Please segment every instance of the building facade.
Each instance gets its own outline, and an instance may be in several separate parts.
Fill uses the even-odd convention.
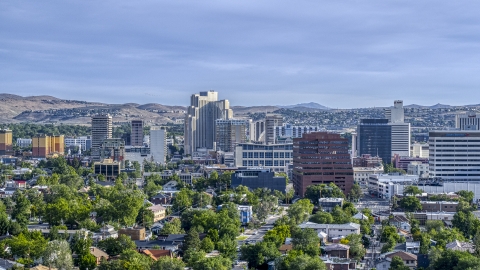
[[[112,138],[112,116],[108,115],[97,115],[92,117],[91,128],[92,126],[92,137],[91,135],[92,143],[92,156],[97,160],[100,156],[99,150],[101,145],[104,140]]]
[[[235,167],[259,167],[268,168],[275,172],[284,172],[288,174],[289,170],[289,166],[293,160],[292,150],[294,145],[290,144],[277,144],[269,145],[249,143],[245,143],[237,145],[235,152]]]
[[[277,190],[283,193],[287,192],[286,191],[286,178],[281,176],[275,176],[274,172],[269,169],[255,168],[251,168],[247,169],[240,169],[236,171],[232,176],[231,183],[232,188],[236,188],[240,185],[245,186],[252,190],[259,188],[266,188],[272,190]]]
[[[480,131],[468,130],[457,130],[455,131],[433,131],[429,133],[429,176],[435,178],[441,178],[445,180],[470,181],[480,181]]]
[[[240,143],[245,143],[247,138],[246,133],[247,122],[245,120],[231,119],[223,120],[225,119],[217,119],[215,122],[215,126],[216,148],[221,151],[228,152],[233,152],[236,146]]]
[[[379,156],[385,164],[391,164],[392,150],[392,126],[388,124],[388,119],[361,119],[358,128],[357,126],[356,146],[357,144],[358,155],[368,154],[372,156]]]
[[[268,144],[276,144],[275,127],[278,126],[282,126],[283,124],[283,116],[282,116],[278,114],[267,114],[265,120],[265,143]]]
[[[190,155],[199,148],[215,149],[215,120],[220,119],[229,119],[233,117],[233,112],[230,108],[229,100],[218,100],[218,92],[212,91],[198,93],[191,96],[190,105],[187,110],[185,121],[185,128],[184,145],[185,153]]]
[[[143,137],[144,139],[143,132],[143,120],[132,120],[131,123],[130,146],[143,146]]]
[[[276,126],[275,129],[275,136],[276,138],[280,137],[299,138],[305,133],[309,133],[322,131],[322,128],[321,128],[317,126],[295,126],[291,124],[284,124],[281,126]]]
[[[460,129],[461,130],[480,130],[480,115],[478,115],[474,112],[468,112],[468,113],[456,115],[456,128]]]
[[[3,130],[0,130],[0,155],[9,155],[13,154],[12,139],[12,130],[5,129],[1,129]]]
[[[79,147],[82,151],[89,150],[91,147],[91,140],[90,136],[81,136],[83,137],[69,138],[65,138],[65,146],[68,147],[75,147],[73,146]]]
[[[302,138],[295,138],[293,144],[293,170],[292,177],[295,193],[300,196],[303,197],[308,186],[316,184],[326,184],[333,183],[339,187],[345,194],[349,193],[353,185],[353,168],[350,160],[348,139],[341,138],[339,134],[323,132],[314,132],[316,133],[303,134]]]
[[[166,140],[167,134],[165,129],[160,127],[151,127],[150,132],[150,153],[154,161],[157,162],[164,164],[166,162],[167,148]]]
[[[45,158],[50,156],[54,154],[64,155],[65,147],[64,149],[65,144],[63,135],[56,135],[50,136],[42,134],[41,135],[37,135],[32,138],[32,157],[37,158]]]

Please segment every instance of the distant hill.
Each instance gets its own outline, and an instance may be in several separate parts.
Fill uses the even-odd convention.
[[[403,106],[406,108],[426,108],[437,109],[450,108],[453,106],[444,104],[437,103],[437,104],[430,106],[429,106],[414,104]],[[471,105],[474,106],[478,106],[476,105]]]
[[[280,106],[277,107],[289,109],[304,108],[314,109],[323,110],[329,110],[330,108],[314,102],[311,102],[307,103],[302,103],[294,105]]]

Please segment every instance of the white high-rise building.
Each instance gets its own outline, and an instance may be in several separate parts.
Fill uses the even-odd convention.
[[[465,114],[457,114],[456,117],[456,128],[460,129],[461,130],[480,130],[480,115],[478,115],[474,112],[469,112]]]
[[[165,163],[166,159],[167,150],[166,137],[167,137],[166,130],[160,127],[151,127],[150,132],[150,153],[155,162],[164,163]]]
[[[265,143],[268,144],[276,144],[275,127],[278,126],[282,126],[283,124],[283,118],[281,115],[277,114],[267,114],[265,120]]]
[[[193,94],[191,97],[190,106],[188,107],[185,119],[185,125],[184,148],[186,154],[191,154],[199,148],[215,149],[215,121],[219,119],[229,119],[233,117],[233,113],[230,107],[228,100],[218,100],[218,92],[212,91],[202,92],[198,94]]]
[[[480,131],[460,130],[450,130],[448,131],[433,131],[429,132],[429,165],[430,177],[439,177],[445,180],[472,181],[480,181]]]
[[[410,156],[411,132],[410,124],[404,122],[404,109],[402,100],[395,100],[393,107],[385,109],[385,116],[389,121],[389,125],[391,125],[392,134],[391,136],[392,144],[391,149],[393,157],[396,154],[402,156]]]

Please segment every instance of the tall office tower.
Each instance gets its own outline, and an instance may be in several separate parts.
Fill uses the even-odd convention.
[[[275,144],[276,142],[275,131],[275,127],[278,126],[282,126],[283,124],[283,118],[281,115],[275,114],[267,114],[265,120],[265,143],[268,144]]]
[[[12,131],[7,129],[2,129],[4,130],[0,130],[0,155],[8,155],[13,153],[12,142]]]
[[[103,140],[112,138],[112,116],[108,115],[97,115],[92,117],[92,124],[91,122],[92,130],[92,156],[96,157],[100,157],[100,154],[99,150]]]
[[[356,145],[357,147],[356,151],[351,152],[356,152],[358,156],[368,154],[374,156],[380,156],[385,164],[390,164],[392,157],[392,126],[388,124],[388,119],[361,119],[359,124],[357,128]]]
[[[429,176],[434,178],[438,177],[446,180],[469,181],[480,181],[480,131],[451,130],[449,131],[433,131],[429,132]]]
[[[397,155],[406,157],[410,156],[411,133],[410,123],[401,123],[390,123],[391,129],[391,156]]]
[[[166,159],[167,147],[166,139],[167,137],[166,130],[160,127],[151,127],[150,132],[150,152],[155,162],[164,163],[165,163]]]
[[[215,135],[215,120],[220,119],[229,119],[233,117],[233,111],[230,109],[229,100],[218,100],[218,92],[217,92],[211,90],[206,92],[201,92],[198,94],[193,94],[191,97],[190,105],[187,109],[187,112],[185,120],[185,125],[184,148],[186,154],[191,154],[199,148],[214,149]]]
[[[225,120],[219,119],[215,121],[216,131],[216,145],[217,149],[226,152],[234,152],[237,144],[246,142],[246,126],[247,122],[244,120],[231,119]]]
[[[353,169],[348,151],[349,149],[348,139],[341,138],[339,134],[324,132],[315,132],[307,134],[303,134],[302,138],[293,138],[293,183],[296,195],[303,197],[308,186],[316,184],[326,184],[333,183],[339,187],[345,194],[349,193],[353,185]]]
[[[456,128],[460,129],[461,130],[480,130],[480,115],[478,115],[474,112],[469,112],[465,114],[457,114],[456,117]]]
[[[131,123],[130,145],[133,146],[143,146],[143,120],[132,120]]]

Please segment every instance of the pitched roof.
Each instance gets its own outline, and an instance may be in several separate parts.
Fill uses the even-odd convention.
[[[107,259],[109,258],[109,255],[107,253],[100,249],[95,247],[90,247],[90,253],[97,258],[99,258],[103,257]]]
[[[148,208],[148,209],[154,212],[161,211],[163,210],[164,212],[166,208],[160,205],[154,205],[149,207]]]
[[[350,248],[350,246],[342,244],[331,244],[333,245],[328,245],[322,248],[326,251],[343,250],[349,250]]]
[[[417,256],[411,253],[402,251],[394,251],[396,252],[392,252],[385,255],[385,257],[392,258],[395,256],[397,256],[401,258],[401,259],[405,261],[406,260],[417,260]]]
[[[474,252],[474,245],[471,243],[458,241],[458,240],[453,241],[453,242],[446,244],[446,249],[462,251],[466,251],[472,253]]]
[[[173,255],[171,251],[169,250],[148,249],[146,249],[142,251],[142,252],[151,258],[156,261],[161,257],[173,257]]]

